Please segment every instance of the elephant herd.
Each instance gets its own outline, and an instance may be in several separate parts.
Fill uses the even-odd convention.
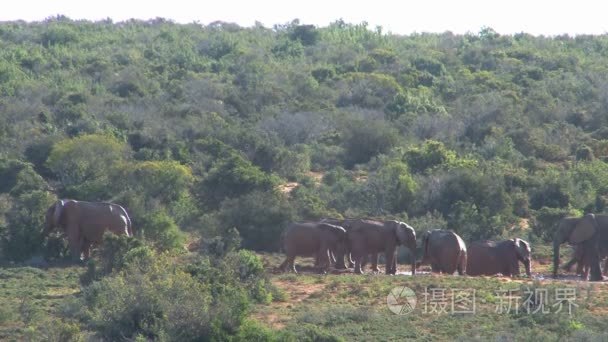
[[[417,238],[414,229],[406,223],[392,220],[387,221],[367,219],[324,219],[320,221],[292,223],[281,235],[281,244],[286,256],[285,261],[278,267],[283,271],[289,270],[296,272],[294,261],[296,256],[311,256],[316,258],[315,266],[325,273],[333,263],[336,270],[354,266],[354,273],[361,274],[366,263],[371,260],[372,271],[377,272],[378,254],[384,253],[386,274],[397,274],[396,253],[398,246],[403,245],[410,251],[411,274],[415,275],[417,266],[430,264],[433,273],[452,274],[457,271],[461,275],[494,275],[499,273],[512,277],[519,276],[519,262],[524,263],[526,275],[531,276],[531,252],[529,243],[518,238],[498,242],[488,241],[473,242],[467,247],[462,238],[452,231],[438,229],[425,232],[419,240],[423,251],[422,260],[416,261]]]
[[[416,260],[417,239],[415,230],[406,223],[392,220],[354,219],[324,219],[320,221],[293,223],[281,234],[281,244],[287,259],[279,266],[284,272],[287,267],[295,272],[294,261],[296,256],[312,256],[316,258],[315,266],[326,272],[332,265],[337,269],[354,268],[354,273],[362,273],[366,264],[371,261],[371,271],[378,272],[378,255],[384,254],[386,274],[397,274],[397,249],[401,244],[410,251],[411,274],[415,274],[417,266],[430,264],[432,272],[449,274],[486,275],[500,274],[513,277],[519,275],[519,262],[523,263],[527,276],[531,275],[530,243],[518,238],[498,242],[490,241],[471,242],[467,247],[461,237],[452,231],[434,230],[424,232],[419,240],[423,251],[421,260]],[[63,199],[52,204],[47,210],[43,235],[47,235],[57,226],[65,233],[72,258],[78,260],[89,257],[91,246],[101,243],[106,231],[121,235],[133,236],[131,221],[125,209],[118,204],[103,202],[91,202]],[[603,270],[608,272],[608,215],[591,213],[580,217],[567,217],[559,220],[553,241],[553,275],[557,278],[560,259],[560,246],[567,242],[574,248],[574,256],[563,268],[568,269],[578,263],[577,274],[594,281],[603,280],[601,261],[606,259]]]

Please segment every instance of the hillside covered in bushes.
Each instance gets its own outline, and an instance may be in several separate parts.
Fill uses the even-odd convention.
[[[114,22],[75,21],[56,16],[43,22],[0,22],[0,254],[3,260],[22,261],[42,252],[57,258],[62,251],[40,237],[45,209],[57,198],[115,202],[124,205],[131,215],[136,234],[161,251],[184,245],[186,234],[207,239],[230,235],[236,227],[244,248],[262,251],[277,251],[279,234],[288,221],[326,217],[392,217],[404,220],[420,231],[432,228],[452,228],[467,240],[503,236],[513,229],[523,229],[521,236],[537,242],[551,237],[554,220],[566,214],[604,211],[608,202],[608,36],[538,37],[526,34],[500,35],[488,28],[464,36],[450,33],[398,36],[361,24],[337,21],[326,27],[303,26],[297,20],[270,28],[259,25],[248,29],[224,22],[182,25],[165,20]],[[298,182],[290,193],[279,190],[287,182]]]

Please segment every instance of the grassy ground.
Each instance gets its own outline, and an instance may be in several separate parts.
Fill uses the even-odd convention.
[[[460,340],[466,341],[477,340],[531,340],[535,341],[572,340],[608,340],[608,283],[593,283],[577,281],[573,276],[556,280],[548,278],[550,266],[544,259],[534,262],[534,279],[511,279],[500,277],[464,277],[427,274],[428,268],[422,268],[417,276],[354,275],[349,273],[320,275],[305,271],[300,274],[284,274],[275,272],[283,257],[277,254],[263,254],[262,258],[273,282],[278,289],[275,301],[269,305],[259,305],[254,308],[251,317],[274,329],[301,330],[314,326],[350,341],[384,341],[413,339],[425,341]],[[61,335],[78,323],[58,319],[60,311],[70,310],[70,300],[79,295],[79,276],[85,271],[85,267],[73,266],[69,267],[55,266],[45,270],[28,267],[16,267],[0,268],[0,341],[26,341],[33,335],[35,340],[61,340]],[[395,314],[387,307],[387,297],[395,287],[399,289],[405,286],[412,290],[417,302],[413,311],[402,315]],[[516,300],[521,304],[528,297],[527,290],[541,294],[546,290],[548,298],[542,300],[550,313],[527,313],[525,307],[519,307],[519,312],[515,312]],[[571,314],[567,314],[567,302],[562,303],[563,312],[556,313],[556,291],[574,290],[573,302],[576,306]],[[475,313],[458,313],[454,311],[472,311],[471,302],[455,302],[452,310],[452,294],[460,294],[471,300],[474,291]],[[514,290],[510,312],[506,312],[508,299],[496,290]],[[311,265],[312,258],[296,261],[302,265]],[[397,298],[397,305],[405,304],[404,298]],[[437,296],[445,293],[445,301]],[[441,308],[444,302],[446,310],[432,310]],[[502,308],[502,313],[497,311],[498,306]]]
[[[51,320],[67,301],[66,300],[78,294],[80,289],[78,276],[86,269],[78,266],[64,267],[60,266],[45,270],[29,267],[16,267],[0,268],[0,340],[18,341],[23,340],[32,335],[35,329],[44,329],[43,323]],[[45,334],[35,334],[40,337]]]
[[[349,341],[364,341],[375,340],[386,341],[412,339],[427,341],[458,340],[468,341],[475,340],[531,340],[536,341],[608,339],[608,334],[604,333],[608,328],[608,283],[580,282],[573,276],[557,280],[548,279],[550,265],[544,262],[535,264],[536,272],[532,279],[514,279],[499,277],[468,277],[422,274],[413,277],[404,275],[390,276],[368,274],[364,275],[342,274],[319,275],[306,272],[299,274],[272,274],[272,281],[285,294],[283,299],[268,306],[257,306],[254,316],[260,321],[276,329],[298,330],[310,325],[318,326]],[[412,290],[417,300],[414,311],[399,316],[388,309],[387,298],[392,289],[405,286]],[[266,265],[270,267],[280,263],[280,256],[265,255]],[[568,314],[568,301],[557,300],[556,295],[569,299],[573,302],[572,312]],[[522,306],[527,299],[537,304]],[[475,302],[474,313],[463,313],[472,310],[473,297]],[[512,290],[511,299],[507,298],[506,290]],[[299,262],[305,264],[313,262],[309,259]],[[542,302],[547,313],[542,313]],[[453,296],[457,297],[452,309]],[[402,298],[397,304],[404,303]],[[511,301],[511,310],[507,309]]]

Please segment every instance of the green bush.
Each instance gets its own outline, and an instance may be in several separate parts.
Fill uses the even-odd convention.
[[[143,246],[140,240],[133,237],[129,237],[124,235],[116,235],[110,232],[106,232],[103,237],[103,242],[99,248],[94,250],[91,258],[87,263],[87,270],[80,278],[81,283],[87,285],[106,276],[119,271],[125,267],[125,265],[132,263],[136,256],[147,256],[145,250],[142,254],[142,249],[147,249],[147,247]],[[137,250],[139,253],[135,254]]]
[[[232,316],[224,317],[220,307],[213,305],[211,296],[205,286],[187,274],[177,269],[170,260],[165,258],[158,261],[150,271],[143,273],[139,269],[128,268],[118,276],[101,279],[83,290],[83,302],[86,313],[88,327],[99,334],[101,338],[109,340],[132,338],[140,335],[148,339],[163,339],[171,341],[191,341],[215,339],[221,339],[224,333],[219,322],[223,319],[232,319]]]
[[[200,281],[209,285],[211,291],[216,299],[224,296],[226,291],[233,295],[238,294],[245,295],[256,302],[263,303],[269,303],[272,299],[272,285],[264,271],[262,260],[258,256],[251,252],[246,250],[228,253],[225,257],[218,258],[214,257],[203,257],[198,261],[187,266],[187,271]],[[248,306],[247,302],[242,304]]]
[[[55,200],[54,196],[45,191],[35,190],[35,191],[24,193],[15,198],[12,207],[6,215],[6,227],[0,227],[0,244],[2,245],[0,249],[3,253],[5,258],[16,261],[22,261],[42,251],[43,239],[42,233],[46,211]]]
[[[380,120],[353,120],[345,127],[344,132],[343,146],[345,151],[344,158],[344,164],[346,168],[351,168],[356,164],[366,163],[373,157],[379,154],[384,154],[397,144],[399,137],[398,132],[387,122]]]
[[[458,160],[456,153],[446,148],[442,142],[432,140],[428,140],[419,148],[412,148],[406,151],[404,158],[413,172],[420,173],[431,171],[436,168],[443,167],[447,169],[460,165],[464,166],[473,163],[473,161],[467,160]]]
[[[46,164],[53,172],[60,182],[63,195],[80,199],[108,198],[112,196],[113,185],[110,177],[114,168],[118,166],[128,155],[128,149],[123,143],[109,136],[99,135],[85,135],[72,139],[68,139],[57,142],[54,146],[47,160]]]
[[[222,203],[218,213],[218,221],[222,228],[222,232],[235,226],[243,240],[242,247],[248,249],[270,251],[276,251],[279,246],[279,237],[285,226],[290,222],[295,221],[295,213],[293,208],[282,194],[271,192],[265,192],[255,191],[237,198],[227,200]]]
[[[231,153],[230,155],[214,162],[211,168],[204,179],[203,179],[197,192],[200,199],[204,201],[209,207],[217,207],[224,199],[233,198],[247,194],[253,191],[268,191],[273,189],[277,182],[275,178],[266,174],[246,160],[235,153]]]
[[[143,237],[154,245],[158,250],[163,250],[182,249],[185,242],[185,235],[179,228],[171,217],[162,211],[158,211],[147,216],[141,219],[140,225]]]

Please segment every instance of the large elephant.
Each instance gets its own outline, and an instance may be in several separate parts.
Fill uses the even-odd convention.
[[[299,223],[294,223],[287,228],[283,233],[281,237],[282,241],[282,247],[286,255],[286,259],[279,267],[283,272],[287,266],[296,273],[294,262],[296,256],[307,256],[318,257],[320,261],[318,265],[328,270],[330,266],[330,249],[337,249],[339,245],[347,243],[347,235],[345,229],[339,226],[323,222],[301,222]]]
[[[57,201],[47,209],[45,220],[45,226],[43,232],[44,236],[48,235],[55,227],[59,227],[63,230],[67,237],[69,250],[73,259],[78,260],[82,257],[87,258],[90,256],[90,250],[91,246],[101,243],[105,232],[109,231],[119,235],[133,236],[131,221],[125,209],[119,205],[111,203],[78,201],[67,199]]]
[[[422,238],[423,254],[422,260],[417,264],[430,264],[433,273],[440,273],[453,274],[456,270],[460,276],[466,274],[467,258],[467,248],[462,238],[452,231],[435,229],[424,233]]]
[[[494,275],[500,273],[505,276],[514,277],[519,275],[519,262],[524,263],[526,275],[531,276],[531,251],[529,243],[519,238],[515,238],[499,242],[489,241],[480,241],[469,244],[467,248],[467,262],[466,273],[471,276],[482,275]]]
[[[605,254],[604,251],[608,250],[608,215],[603,215],[587,214],[582,217],[567,217],[560,220],[553,241],[553,276],[557,277],[560,259],[559,254],[561,244],[568,242],[573,245],[580,244],[590,268],[590,280],[594,281],[603,280],[600,265],[600,254]]]
[[[414,229],[405,223],[396,221],[380,221],[359,219],[351,221],[348,234],[350,250],[355,262],[355,273],[362,274],[362,264],[368,255],[372,254],[372,261],[376,260],[377,253],[385,253],[385,274],[395,274],[397,270],[395,253],[398,246],[403,245],[407,247],[414,253],[416,249],[416,235]],[[415,273],[415,258],[412,258],[411,269],[413,276]]]

